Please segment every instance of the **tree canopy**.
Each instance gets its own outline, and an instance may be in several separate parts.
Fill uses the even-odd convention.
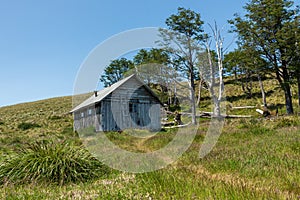
[[[242,17],[236,14],[234,19],[228,22],[233,25],[232,27],[232,31],[238,33],[240,44],[251,46],[259,53],[260,57],[267,61],[271,67],[269,70],[275,74],[278,81],[285,94],[285,98],[286,110],[288,114],[293,114],[293,109],[292,98],[290,89],[291,73],[293,69],[292,62],[295,59],[297,47],[297,38],[294,33],[299,32],[299,26],[296,26],[295,20],[297,19],[298,13],[298,9],[293,9],[293,1],[283,0],[251,0],[244,8],[247,13]]]
[[[196,64],[198,56],[197,55],[201,49],[198,43],[204,39],[204,31],[202,26],[204,23],[201,19],[200,14],[192,10],[179,7],[176,14],[172,14],[171,16],[167,18],[165,22],[168,28],[166,29],[161,29],[160,32],[161,39],[160,44],[165,50],[169,52],[172,57],[173,63],[174,68],[178,71],[187,76],[189,81],[190,91],[190,98],[192,114],[192,123],[196,125],[196,121],[195,88],[195,79],[198,75],[196,72],[197,69]]]
[[[134,65],[132,61],[126,59],[126,58],[122,58],[120,59],[112,60],[110,64],[105,68],[104,73],[105,74],[101,75],[100,81],[103,82],[105,87],[107,87],[117,82],[123,78],[124,78],[124,74],[131,69],[135,68],[134,67]]]
[[[228,21],[232,26],[230,31],[238,34],[238,49],[228,53],[225,58],[223,67],[223,39],[219,29],[211,27],[213,37],[209,38],[203,28],[204,23],[201,19],[200,14],[190,9],[179,7],[176,13],[169,16],[165,21],[167,29],[160,29],[160,39],[158,42],[162,49],[140,50],[130,61],[124,58],[113,60],[106,69],[100,80],[107,86],[112,84],[123,78],[125,74],[130,70],[134,73],[138,73],[148,84],[152,83],[165,82],[167,86],[173,84],[176,91],[176,81],[174,77],[158,77],[159,74],[168,74],[167,71],[171,69],[175,72],[173,76],[181,76],[188,80],[190,95],[192,118],[192,123],[196,124],[195,81],[199,79],[201,84],[205,79],[203,73],[209,74],[212,81],[211,87],[215,87],[219,84],[219,90],[221,95],[223,88],[222,78],[216,82],[214,78],[222,77],[224,72],[231,75],[239,76],[240,83],[249,98],[251,98],[252,80],[258,78],[262,92],[262,96],[265,96],[261,79],[267,74],[274,76],[284,92],[285,98],[286,111],[289,115],[293,113],[293,106],[291,88],[291,84],[296,81],[298,85],[299,106],[300,104],[300,68],[299,41],[300,37],[299,30],[299,7],[295,7],[293,1],[289,0],[250,0],[244,7],[246,13],[242,16],[235,14],[233,19]],[[214,49],[210,49],[210,43],[213,38],[216,45]],[[161,83],[161,92],[170,92],[164,87]],[[200,92],[198,92],[198,102],[200,102]],[[264,106],[267,101],[263,98]],[[174,82],[170,83],[170,78],[172,78]],[[146,67],[147,64],[151,64],[151,67]],[[199,83],[199,91],[202,86]],[[217,98],[222,99],[221,96]]]

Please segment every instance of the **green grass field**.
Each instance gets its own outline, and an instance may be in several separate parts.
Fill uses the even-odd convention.
[[[199,151],[209,125],[209,119],[201,119],[197,134],[192,144],[179,160],[163,169],[152,172],[136,174],[117,171],[108,168],[92,158],[85,152],[82,142],[72,130],[72,116],[67,113],[71,108],[72,101],[71,97],[61,97],[0,108],[0,183],[0,199],[300,199],[300,116],[282,116],[270,119],[264,119],[252,110],[226,110],[230,114],[251,114],[254,118],[244,119],[226,119],[222,134],[213,150],[205,158],[199,159]],[[150,138],[137,139],[129,135],[127,131],[119,133],[106,133],[110,140],[124,149],[136,152],[147,152],[156,150],[164,146],[173,139],[176,129],[169,129],[161,132]],[[239,96],[240,90],[238,86],[234,86],[227,87],[228,103],[235,106],[242,105],[260,105],[260,100],[259,96],[249,100]],[[282,101],[281,92],[267,84],[266,91],[272,91],[268,97],[269,103],[278,104]],[[209,105],[209,100],[203,100],[202,105]],[[284,108],[280,108],[280,112],[284,113]],[[6,163],[15,161],[15,165]],[[91,169],[93,173],[82,169]],[[203,111],[210,107],[202,107]],[[270,82],[274,80],[265,80]]]

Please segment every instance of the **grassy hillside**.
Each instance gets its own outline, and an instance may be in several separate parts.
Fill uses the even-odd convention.
[[[252,88],[252,98],[247,98],[247,95],[243,92],[241,84],[230,77],[226,77],[224,80],[225,88],[225,93],[227,105],[234,106],[255,106],[260,109],[262,104],[261,92],[258,81],[253,81]],[[263,82],[263,83],[267,98],[267,104],[270,105],[270,110],[273,111],[278,107],[279,111],[279,115],[284,115],[286,112],[284,102],[285,104],[284,97],[284,93],[278,84],[278,81],[268,76]],[[300,109],[298,105],[297,92],[297,88],[296,84],[292,84],[291,86],[293,101],[294,109],[295,113],[300,113]],[[203,105],[204,107],[210,103],[209,101],[205,101],[207,99],[209,99],[209,92],[204,90],[203,95],[204,103]],[[255,114],[255,110],[241,110],[247,114]],[[230,109],[226,110],[230,113]]]
[[[10,149],[32,141],[45,139],[43,138],[60,137],[71,136],[73,133],[72,129],[73,123],[72,115],[68,114],[72,106],[72,97],[60,97],[58,98],[54,98],[33,102],[14,105],[0,108],[0,149]]]
[[[29,181],[24,184],[16,184],[4,181],[0,187],[0,199],[150,199],[300,199],[300,116],[282,116],[278,118],[264,119],[256,113],[255,109],[237,110],[228,109],[227,112],[231,114],[251,114],[254,118],[246,119],[226,119],[222,134],[212,152],[201,160],[198,156],[199,150],[209,126],[209,120],[201,120],[197,135],[189,150],[176,162],[164,169],[149,173],[137,174],[125,173],[112,170],[104,177],[60,185],[52,183]],[[79,140],[72,130],[72,116],[68,114],[72,104],[72,97],[61,97],[0,108],[0,163],[2,167],[5,161],[2,156],[17,156],[19,150],[36,141],[49,140],[64,141],[81,148]],[[127,131],[120,133],[107,133],[108,137],[122,148],[132,151],[145,152],[156,150],[167,144],[174,136],[176,129],[161,131],[152,138],[144,139],[138,139],[128,135]],[[227,103],[233,106],[246,105],[259,106],[261,103],[258,84],[254,82],[254,90],[255,98],[247,99],[241,91],[241,87],[233,84],[231,80],[226,80]],[[267,79],[265,83],[268,103],[281,105],[283,101],[283,94],[272,79]],[[208,110],[211,103],[206,92],[204,92],[200,110]],[[284,107],[280,107],[280,113],[284,115]]]

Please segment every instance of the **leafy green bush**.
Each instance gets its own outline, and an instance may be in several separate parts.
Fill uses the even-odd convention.
[[[38,124],[34,123],[23,122],[18,125],[18,129],[23,130],[23,131],[26,130],[34,128],[37,128],[42,127]]]
[[[9,182],[20,184],[24,184],[30,182],[38,182],[55,183],[60,185],[72,182],[80,182],[95,178],[108,173],[108,169],[99,161],[93,157],[91,155],[88,151],[81,147],[72,145],[66,142],[40,141],[28,145],[27,147],[22,149],[15,155],[6,157],[0,164],[0,180],[2,183]]]
[[[0,125],[4,125],[4,122],[0,121]]]

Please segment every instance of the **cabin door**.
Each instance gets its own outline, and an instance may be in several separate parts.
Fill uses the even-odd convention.
[[[129,112],[131,120],[131,124],[132,122],[131,126],[134,127],[139,127],[140,125],[139,111],[138,106],[139,106],[137,102],[129,102]]]
[[[102,104],[98,104],[98,106],[97,104],[95,108],[96,112],[95,119],[95,123],[96,131],[102,131],[102,126],[101,124],[102,120],[101,105]]]
[[[122,122],[122,126],[119,128],[124,129],[129,128],[129,117],[130,117],[127,105],[128,103],[128,102],[125,97],[121,97],[120,109],[120,113],[122,121],[121,124]]]

